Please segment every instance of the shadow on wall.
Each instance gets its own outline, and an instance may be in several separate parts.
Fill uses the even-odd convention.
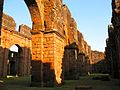
[[[42,63],[41,60],[32,60],[32,74],[31,79],[32,83],[31,81],[31,86],[35,86],[42,87],[42,86],[47,87],[52,87],[58,85],[58,84],[55,78],[55,73],[54,69],[51,69],[50,65],[51,67],[51,63]]]
[[[61,75],[62,82],[61,84],[57,83],[55,73],[54,69],[51,68],[51,64],[53,63],[44,63],[40,61],[42,60],[32,60],[32,69],[31,86],[44,86],[48,87],[53,86],[58,86],[64,83],[64,79],[67,80],[65,79],[70,80],[75,80],[79,79],[79,74],[77,68],[78,68],[77,65],[77,61],[78,49],[78,45],[77,47],[76,43],[72,43],[74,44],[67,45],[65,48],[63,57],[62,66],[62,71],[63,71]]]
[[[72,44],[65,46],[64,50],[63,63],[63,72],[64,76],[63,76],[65,80],[74,80],[78,79],[78,74],[76,65],[77,63],[76,64],[77,59],[78,47],[76,44],[77,43],[72,43]]]
[[[63,69],[64,79],[67,80],[75,80],[79,79],[79,76],[87,75],[88,73],[89,71],[90,73],[90,61],[88,56],[84,53],[79,53],[79,52],[78,46],[75,42],[71,44],[66,46],[64,52],[63,65]]]
[[[3,53],[3,48],[1,46],[1,33],[2,21],[3,8],[3,0],[1,0],[0,3],[0,77],[4,76],[3,73],[3,68],[2,70],[3,65],[3,61],[1,60],[3,60],[2,51]]]
[[[63,72],[64,76],[63,76],[65,80],[75,80],[79,79],[79,74],[77,70],[78,70],[77,64],[78,56],[78,47],[76,43],[72,43],[72,44],[65,46],[64,50],[63,63]]]
[[[110,74],[110,69],[111,71],[109,63],[106,59],[104,59],[96,63],[92,64],[92,73],[97,73]]]

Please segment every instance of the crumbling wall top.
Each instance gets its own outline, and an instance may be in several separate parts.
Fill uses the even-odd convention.
[[[19,26],[19,32],[24,35],[30,37],[31,37],[31,31],[32,29],[26,25],[23,24]]]
[[[16,24],[14,19],[10,16],[4,13],[3,12],[2,21],[2,26],[4,29],[5,30],[13,31],[13,32],[21,35],[26,36],[31,38],[31,31],[32,29],[26,25],[23,24],[19,26],[19,31],[20,32],[16,31]]]
[[[15,31],[16,29],[16,24],[14,19],[10,16],[4,13],[3,12],[2,19],[2,25],[4,28],[12,31],[12,30]]]

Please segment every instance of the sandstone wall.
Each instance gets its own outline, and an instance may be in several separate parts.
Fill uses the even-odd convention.
[[[106,55],[102,52],[96,51],[92,51],[92,64],[98,63],[99,61],[104,60],[105,56]]]
[[[33,35],[34,34],[38,33],[44,30],[44,0],[34,0],[28,1],[30,0],[24,0],[29,10],[31,17],[33,26],[32,27],[33,30],[32,31]]]
[[[62,10],[62,1],[60,0],[52,0],[48,1],[50,0],[45,0],[44,3],[44,21],[45,31],[52,31],[50,30],[54,31],[53,30],[58,32],[62,34],[64,34],[63,25],[63,20],[62,13],[63,15]]]
[[[10,31],[15,31],[16,29],[16,24],[13,18],[5,14],[3,14],[2,19],[2,25],[4,28],[5,29],[12,30]]]
[[[56,85],[61,83],[63,79],[62,74],[63,76],[62,72],[67,72],[68,77],[69,75],[73,76],[70,78],[78,79],[79,76],[75,76],[80,72],[77,70],[83,67],[79,67],[79,64],[84,63],[84,67],[83,68],[85,72],[89,71],[88,67],[90,63],[89,63],[91,59],[91,49],[80,32],[78,31],[76,21],[75,21],[66,5],[63,5],[62,0],[34,0],[28,1],[30,0],[24,0],[26,4],[27,5],[31,15],[33,25],[32,30],[32,80],[32,86],[34,82],[35,82],[42,86],[51,86]],[[3,23],[4,26],[3,35],[6,33],[10,38],[5,37],[7,36],[1,36],[4,37],[2,43],[4,43],[4,47],[9,47],[14,43],[14,44],[18,44],[23,47],[31,47],[31,41],[30,35],[29,28],[24,25],[20,25],[20,31],[19,33],[15,31],[15,22],[13,22],[11,16],[10,18],[12,23]],[[11,39],[16,37],[18,37],[19,41],[15,39]],[[9,44],[5,42],[6,40],[10,42]],[[5,22],[8,22],[5,18]],[[26,55],[26,50],[24,50],[24,51]],[[29,29],[28,31],[25,29]],[[11,42],[9,41],[13,41],[13,42]],[[82,73],[82,68],[81,71]]]
[[[3,14],[2,21],[1,32],[1,51],[0,49],[1,53],[0,56],[3,56],[1,57],[0,58],[2,65],[1,64],[2,68],[0,69],[2,69],[1,73],[3,74],[1,76],[5,77],[7,74],[7,62],[8,58],[9,50],[12,45],[16,45],[22,49],[22,53],[20,59],[21,57],[20,61],[20,64],[21,66],[19,70],[19,74],[18,72],[17,74],[22,76],[30,74],[30,65],[31,61],[30,63],[31,57],[31,35],[29,30],[27,26],[24,26],[24,30],[28,30],[29,34],[27,32],[26,34],[19,32],[16,31],[16,24],[13,18],[5,14]],[[21,29],[20,27],[20,31],[22,31]]]
[[[83,35],[82,34],[82,33],[77,30],[77,25],[69,10],[66,5],[63,5],[62,9],[63,8],[64,15],[63,13],[64,23],[65,37],[66,47],[65,45],[64,56],[63,62],[64,64],[64,70],[65,68],[64,72],[65,74],[64,78],[69,79],[74,79],[78,76],[75,76],[79,73],[82,73],[79,71],[81,70],[83,72],[88,73],[86,72],[88,72],[90,67],[89,67],[91,59],[91,48],[84,39]],[[71,75],[72,77],[69,77],[70,72],[72,72]],[[83,64],[82,66],[83,62],[81,61],[84,61],[84,66],[84,67],[83,67],[82,68]],[[72,63],[73,67],[72,67],[70,62],[74,62]],[[76,52],[76,54],[74,53],[72,52]],[[83,68],[84,68],[84,71],[83,70]],[[82,55],[84,56],[81,56]],[[73,76],[72,75],[73,73]]]
[[[91,64],[92,67],[92,72],[95,73],[108,73],[107,60],[105,58],[105,53],[97,51],[92,51],[91,55],[92,53],[92,63],[91,61],[92,65]]]

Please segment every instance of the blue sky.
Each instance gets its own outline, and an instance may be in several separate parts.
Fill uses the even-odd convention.
[[[104,51],[105,43],[105,41],[107,37],[107,29],[109,23],[110,25],[111,19],[111,14],[112,16],[111,9],[111,1],[113,0],[64,0],[63,2],[66,4],[71,12],[71,13],[75,20],[76,20],[79,31],[83,33],[85,39],[94,51],[95,50]],[[4,12],[8,14],[14,18],[17,24],[18,27],[18,25],[23,23],[28,25],[28,26],[32,27],[31,20],[31,18],[28,10],[24,2],[24,0],[5,0],[4,7]]]

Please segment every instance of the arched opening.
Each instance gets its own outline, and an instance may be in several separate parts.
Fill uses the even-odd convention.
[[[32,28],[34,30],[31,32],[36,32],[36,30],[38,34],[38,31],[41,32],[39,31],[44,29],[44,26],[43,13],[40,12],[44,12],[44,8],[43,10],[42,6],[43,8],[42,1],[32,0],[31,1],[27,0],[15,0],[11,1],[7,0],[4,0],[3,11],[4,12],[11,16],[15,19],[17,26],[17,31],[19,26],[19,25],[24,24],[25,24]]]
[[[29,21],[27,22],[31,22],[32,21],[32,34],[35,35],[36,35],[34,39],[31,40],[34,40],[34,41],[32,41],[32,51],[34,51],[37,49],[33,47],[36,47],[37,43],[43,43],[41,42],[33,42],[37,39],[40,38],[38,37],[43,35],[42,34],[44,33],[40,32],[44,30],[44,22],[43,18],[44,19],[43,15],[44,9],[44,5],[43,0],[11,0],[13,1],[5,0],[1,0],[0,3],[0,15],[1,13],[0,19],[1,17],[2,19],[3,11],[5,11],[6,4],[8,4],[9,5],[6,10],[9,10],[10,13],[7,14],[11,16],[12,17],[13,17],[16,22],[18,28],[18,24],[25,23],[24,22],[24,20],[28,19],[29,17]],[[26,53],[31,50],[30,48],[25,48],[28,46],[25,46],[27,44],[23,45],[24,47],[21,47],[23,51],[21,53],[21,51],[19,52],[20,48],[19,50],[19,45],[18,46],[18,55],[19,59],[17,60],[19,64],[16,68],[16,66],[17,62],[16,64],[13,63],[12,67],[13,67],[13,70],[7,70],[11,72],[9,74],[15,75],[18,74],[20,76],[24,76],[29,74],[30,76],[30,66],[29,68],[30,64],[30,55],[31,53]],[[7,63],[5,61],[5,70],[3,70],[6,71],[7,67],[6,69],[7,64],[6,66]],[[9,53],[12,53],[8,55],[16,54],[16,52],[14,53],[10,51]],[[32,56],[33,58],[34,56],[37,57],[37,54],[34,55],[32,52]],[[33,66],[34,68],[36,67],[40,67],[38,66],[34,66],[32,64],[32,70],[33,70]],[[27,13],[30,14],[29,16],[23,15]],[[35,71],[39,74],[39,70],[37,69],[38,70],[34,70]],[[1,26],[0,24],[1,27],[2,24],[1,19],[0,21]],[[39,34],[37,38],[36,37],[37,35],[35,34]],[[5,48],[9,49],[6,45]],[[16,17],[18,19],[18,23],[16,19]],[[41,48],[41,45],[39,45],[39,48]],[[19,23],[19,21],[23,21],[22,22]],[[21,44],[20,45],[23,44],[21,40]],[[36,58],[35,60],[32,58],[33,59],[32,62],[34,60],[35,62]],[[4,59],[7,61],[6,59],[9,59],[7,58]],[[18,8],[20,9],[22,10],[18,10]],[[6,43],[10,43],[9,41]],[[12,69],[12,68],[8,68],[8,69]],[[6,72],[5,72],[5,76],[6,76]],[[24,8],[25,6],[25,9],[22,9]],[[24,11],[26,9],[27,11]],[[19,17],[22,16],[22,18]],[[30,20],[31,17],[32,20]],[[29,26],[28,23],[27,25]],[[10,61],[13,62],[14,62],[14,61]],[[23,10],[24,12],[22,12]],[[16,43],[15,41],[14,43]],[[16,69],[17,67],[17,71]],[[13,56],[14,58],[14,55]],[[12,56],[11,57],[12,59]],[[9,58],[10,60],[10,57]]]
[[[17,45],[13,45],[9,50],[8,56],[7,67],[7,75],[11,75],[14,76],[19,75],[20,67],[21,58],[22,54],[22,49],[19,45],[15,44]]]

